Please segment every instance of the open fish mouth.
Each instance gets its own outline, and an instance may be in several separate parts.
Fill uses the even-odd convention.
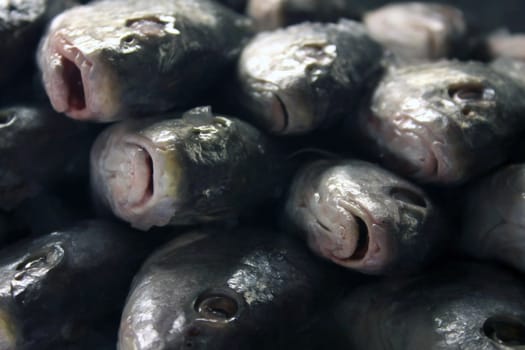
[[[45,47],[40,60],[48,62],[41,62],[45,85],[51,104],[56,111],[67,115],[72,118],[80,120],[111,120],[117,113],[119,107],[116,96],[116,82],[108,69],[104,69],[104,65],[85,54],[76,46],[60,35],[56,35],[44,42]]]

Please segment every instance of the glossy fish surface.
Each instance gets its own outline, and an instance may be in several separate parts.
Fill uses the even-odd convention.
[[[91,327],[98,322],[107,321],[119,313],[122,306],[133,275],[154,246],[151,240],[142,239],[138,233],[119,225],[98,221],[87,221],[50,234],[20,242],[1,251],[0,268],[0,343],[3,349],[27,349],[64,348],[67,343],[75,340],[75,327]]]
[[[118,350],[207,349],[287,349],[306,335],[302,333],[323,301],[324,292],[330,293],[328,277],[330,273],[321,262],[315,259],[301,243],[288,236],[265,230],[241,228],[233,232],[199,230],[180,236],[159,250],[147,260],[134,280],[121,321]]]
[[[194,224],[235,217],[241,210],[279,194],[284,166],[277,149],[267,137],[250,125],[237,119],[213,114],[209,107],[192,109],[181,117],[177,114],[164,115],[157,118],[126,121],[108,128],[99,137],[93,147],[91,157],[92,188],[100,201],[111,209],[115,215],[141,229],[146,230],[153,226]]]
[[[285,208],[285,223],[293,231],[304,237],[313,251],[318,255],[346,268],[369,274],[401,274],[420,270],[443,249],[443,245],[448,233],[445,227],[445,220],[440,211],[423,190],[403,179],[373,164],[357,160],[329,161],[321,160],[307,165],[298,171],[288,193]]]
[[[392,280],[362,288],[346,296],[345,300],[334,308],[334,312],[339,333],[345,340],[332,349],[373,350],[419,350],[423,349],[444,350],[520,350],[525,346],[525,290],[522,280],[516,275],[495,266],[471,263],[460,264],[446,264],[443,268],[430,270],[417,277],[400,280]]]
[[[382,48],[370,38],[361,24],[348,20],[342,20],[336,24],[304,23],[271,32],[260,33],[243,49],[238,66],[238,77],[240,89],[240,104],[247,110],[246,114],[257,125],[275,134],[303,134],[347,116],[363,93],[367,79],[381,71]]]
[[[502,163],[509,157],[509,150],[517,142],[525,124],[525,91],[519,83],[507,75],[498,72],[487,65],[477,62],[442,61],[438,62],[415,65],[389,71],[383,78],[369,100],[363,102],[363,107],[354,130],[356,137],[365,136],[355,145],[371,150],[371,154],[383,164],[401,174],[425,183],[446,184],[456,184],[461,183]]]
[[[73,8],[56,17],[51,24],[46,36],[42,39],[38,57],[39,65],[48,96],[55,110],[76,119],[106,121],[121,119],[130,114],[142,115],[190,105],[237,56],[243,43],[251,33],[249,20],[220,5],[207,0],[164,0],[152,2],[147,0],[109,0],[95,2]]]

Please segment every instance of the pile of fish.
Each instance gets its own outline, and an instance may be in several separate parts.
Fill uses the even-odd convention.
[[[503,23],[476,21],[476,9],[426,2],[392,3],[370,8],[363,1],[315,0],[97,0],[13,0],[0,3],[0,188],[0,350],[84,349],[155,350],[182,349],[293,349],[410,350],[433,349],[525,349],[525,158],[522,154],[525,137],[525,36]]]

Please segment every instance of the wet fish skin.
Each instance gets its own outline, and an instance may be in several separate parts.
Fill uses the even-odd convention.
[[[60,344],[73,340],[75,327],[110,320],[120,314],[131,279],[144,259],[154,248],[154,243],[141,234],[117,224],[93,220],[79,223],[69,228],[46,235],[26,240],[5,248],[0,253],[0,344],[8,344],[7,349],[43,349],[47,347],[62,348]]]
[[[275,134],[304,134],[321,127],[329,125],[346,116],[364,92],[367,82],[382,70],[382,48],[369,37],[361,24],[348,20],[342,20],[335,24],[303,23],[278,30],[257,35],[243,50],[238,66],[238,80],[241,105],[254,123]]]
[[[4,85],[10,80],[25,66],[31,64],[31,60],[38,45],[38,40],[44,31],[47,24],[53,17],[76,3],[74,0],[15,0],[13,1],[3,1],[0,5],[0,53],[0,85]]]
[[[363,22],[372,37],[390,50],[406,64],[423,61],[427,61],[450,57],[456,57],[467,50],[467,24],[461,10],[450,5],[416,2],[388,4],[365,13],[363,17]]]
[[[388,281],[363,287],[348,295],[343,302],[332,308],[339,338],[339,345],[334,345],[332,349],[375,350],[414,350],[424,349],[447,350],[500,350],[521,349],[525,343],[525,289],[519,276],[496,266],[471,263],[448,264],[415,277]]]
[[[523,194],[525,190],[525,164],[513,164],[501,168],[485,177],[476,183],[471,185],[466,196],[466,201],[463,211],[463,225],[460,242],[460,246],[463,253],[476,258],[502,262],[525,273],[523,237],[525,233],[523,229],[524,223],[522,212],[525,205]]]
[[[521,33],[511,33],[505,30],[499,30],[488,36],[485,41],[485,51],[489,59],[493,60],[499,58],[505,58],[514,59],[520,61],[525,61],[525,34]]]
[[[146,230],[154,226],[194,224],[233,218],[241,212],[265,200],[280,195],[288,170],[278,146],[254,127],[237,119],[213,114],[210,107],[194,108],[183,114],[168,114],[148,119],[122,122],[105,130],[94,144],[91,156],[91,174],[92,186],[97,198],[117,216],[139,229]]]
[[[153,5],[147,0],[109,0],[90,3],[64,12],[53,20],[46,36],[42,39],[38,57],[39,65],[48,96],[55,110],[76,119],[104,121],[118,120],[131,115],[144,115],[176,108],[184,108],[193,103],[237,57],[243,44],[251,34],[251,22],[246,18],[214,2],[205,0],[168,0],[156,1]]]
[[[358,160],[319,160],[306,165],[297,172],[288,192],[284,212],[283,224],[286,229],[303,237],[316,254],[346,268],[369,274],[405,274],[414,272],[422,269],[443,250],[448,234],[445,218],[441,211],[424,191],[415,185],[376,165]]]
[[[147,260],[134,280],[121,321],[118,350],[183,349],[285,349],[296,341],[317,308],[329,299],[323,299],[323,293],[329,292],[330,268],[314,258],[301,243],[286,235],[258,229],[241,228],[231,232],[211,230],[197,230],[179,237],[160,249]]]
[[[273,0],[269,1],[261,0],[248,0],[246,10],[247,15],[254,19],[256,25],[259,30],[271,30],[307,21],[318,22],[335,22],[340,19],[344,18],[353,19],[359,19],[361,11],[360,5],[353,1],[329,0]]]
[[[13,209],[25,199],[35,195],[45,186],[58,182],[64,174],[70,161],[83,154],[87,160],[89,150],[93,137],[91,128],[68,119],[56,113],[47,104],[31,103],[4,106],[0,108],[0,208],[7,210]]]
[[[425,183],[454,185],[459,184],[504,162],[510,156],[508,151],[519,138],[519,133],[523,130],[525,121],[522,117],[524,111],[525,91],[521,85],[511,78],[496,71],[489,66],[476,62],[442,61],[434,63],[420,64],[389,71],[383,78],[369,100],[363,101],[362,108],[356,124],[348,123],[348,130],[359,140],[354,144],[369,150],[369,154],[386,166],[403,175]]]

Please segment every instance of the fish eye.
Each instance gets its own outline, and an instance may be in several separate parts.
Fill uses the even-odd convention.
[[[498,315],[498,316],[489,317],[484,323],[482,329],[482,333],[492,341],[498,344],[510,347],[519,346],[525,346],[525,323],[514,317]]]
[[[128,44],[133,44],[138,41],[137,40],[136,35],[132,34],[130,34],[121,38],[121,42],[130,45]]]
[[[220,292],[205,292],[198,297],[194,305],[194,309],[205,319],[218,322],[228,322],[233,321],[239,310],[238,302],[232,297]]]
[[[486,88],[483,84],[479,83],[465,83],[467,84],[454,85],[449,87],[449,96],[456,100],[461,102],[478,101],[489,98],[493,94],[493,90]]]
[[[16,271],[21,271],[32,268],[38,268],[55,265],[60,261],[62,257],[64,252],[62,248],[58,246],[53,246],[43,249],[36,252],[27,257],[20,263],[16,267]]]
[[[0,113],[0,127],[6,126],[11,124],[16,118],[16,114],[15,114],[12,112],[6,112],[4,113]]]
[[[408,204],[425,208],[428,206],[424,198],[419,194],[411,190],[404,188],[399,187],[395,187],[390,190],[390,196],[397,200]]]

